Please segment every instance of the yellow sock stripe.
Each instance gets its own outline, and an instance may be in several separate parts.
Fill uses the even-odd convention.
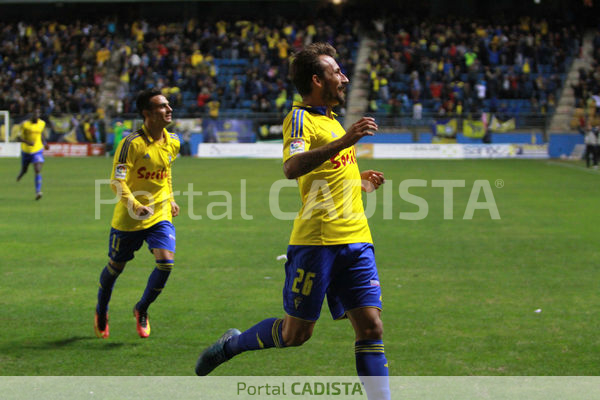
[[[109,273],[114,276],[115,275],[117,275],[121,272],[115,269],[109,264],[106,265],[108,266],[106,266]]]
[[[264,349],[264,344],[261,340],[259,336],[258,331],[256,334],[256,338],[259,345],[260,350],[261,349]]]
[[[371,345],[361,345],[355,346],[355,353],[385,353],[383,344],[375,344]]]
[[[169,264],[157,263],[156,266],[159,270],[166,271],[171,271],[174,265],[173,263]]]
[[[279,319],[278,319],[273,323],[272,330],[272,337],[275,347],[281,347],[280,344],[278,334],[277,332],[278,328],[278,324],[279,324],[281,320]]]
[[[274,323],[272,329],[272,335],[273,341],[276,347],[279,348],[283,347],[283,345],[279,339],[279,333],[278,335],[279,326],[282,322],[284,320],[280,319],[277,319]]]

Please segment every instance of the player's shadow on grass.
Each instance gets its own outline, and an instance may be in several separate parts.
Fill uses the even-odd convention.
[[[28,349],[31,350],[57,350],[75,346],[79,343],[86,343],[86,348],[93,350],[99,350],[103,351],[121,348],[126,345],[129,347],[134,347],[139,345],[136,343],[131,343],[117,342],[105,340],[101,340],[94,336],[72,336],[68,338],[34,343],[29,342],[23,343],[15,343],[0,348],[0,354],[5,353],[7,354],[17,352]],[[91,342],[103,342],[99,346],[95,344],[92,347]]]
[[[40,350],[55,350],[72,346],[76,345],[79,343],[87,342],[88,343],[100,341],[102,342],[100,347],[94,346],[93,348],[101,350],[120,348],[126,344],[123,342],[119,342],[107,341],[101,340],[94,336],[73,336],[68,338],[56,340],[47,341],[36,344],[26,345],[21,347],[34,348]],[[131,345],[135,346],[138,344],[133,344]]]
[[[63,339],[44,342],[41,346],[45,347],[47,349],[56,349],[65,347],[70,346],[79,342],[86,341],[98,341],[99,339],[93,336],[74,336],[67,338]],[[120,342],[107,342],[103,348],[116,348],[121,347],[126,343]]]
[[[0,348],[0,352],[8,354],[11,353],[17,353],[23,350],[57,350],[70,347],[71,346],[75,346],[79,343],[87,342],[89,344],[94,342],[102,341],[95,336],[73,336],[68,338],[41,342],[33,343],[29,342],[21,343],[14,343]],[[103,341],[100,346],[85,346],[90,349],[107,350],[120,348],[126,344],[123,342]],[[137,346],[137,343],[130,343],[129,346]]]

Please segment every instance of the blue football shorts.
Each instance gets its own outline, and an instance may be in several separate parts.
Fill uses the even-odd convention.
[[[32,153],[28,153],[23,151],[21,152],[22,158],[21,156],[22,166],[25,166],[31,163],[44,163],[43,150],[39,150],[38,152]]]
[[[342,245],[322,246],[311,246],[289,245],[287,254],[288,260],[285,265],[286,277],[283,293],[284,310],[291,316],[308,321],[315,321],[319,318],[324,298],[327,294],[327,301],[333,319],[339,319],[344,317],[347,311],[363,307],[369,307],[382,308],[381,291],[374,255],[374,249],[372,243],[355,243]]]
[[[165,249],[175,253],[176,241],[175,228],[171,222],[167,221],[160,221],[151,227],[143,230],[135,231],[121,231],[111,227],[109,242],[109,250],[108,255],[111,260],[115,262],[126,262],[134,259],[134,252],[140,249],[144,241],[147,242],[149,250],[158,249]]]

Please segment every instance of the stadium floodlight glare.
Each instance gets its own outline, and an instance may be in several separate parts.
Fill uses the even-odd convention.
[[[343,0],[331,0],[332,4],[334,5],[338,5],[342,4]]]

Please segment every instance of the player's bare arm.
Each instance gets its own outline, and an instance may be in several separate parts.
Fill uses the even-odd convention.
[[[49,145],[47,141],[46,134],[46,132],[44,131],[41,136],[42,142],[45,150],[49,150]]]
[[[364,117],[352,125],[344,136],[324,146],[295,155],[286,161],[283,168],[285,176],[289,179],[295,179],[310,172],[327,160],[344,149],[352,146],[365,136],[373,136],[378,127],[373,118],[369,117]]]
[[[171,201],[171,213],[173,217],[177,217],[178,216],[180,211],[180,207],[178,205],[175,201]]]
[[[382,172],[371,170],[365,170],[360,173],[361,177],[361,189],[366,192],[369,193],[379,188],[379,186],[385,182],[384,174]]]
[[[29,146],[33,146],[34,144],[35,143],[26,140],[20,137],[17,137],[17,142],[22,142]]]

